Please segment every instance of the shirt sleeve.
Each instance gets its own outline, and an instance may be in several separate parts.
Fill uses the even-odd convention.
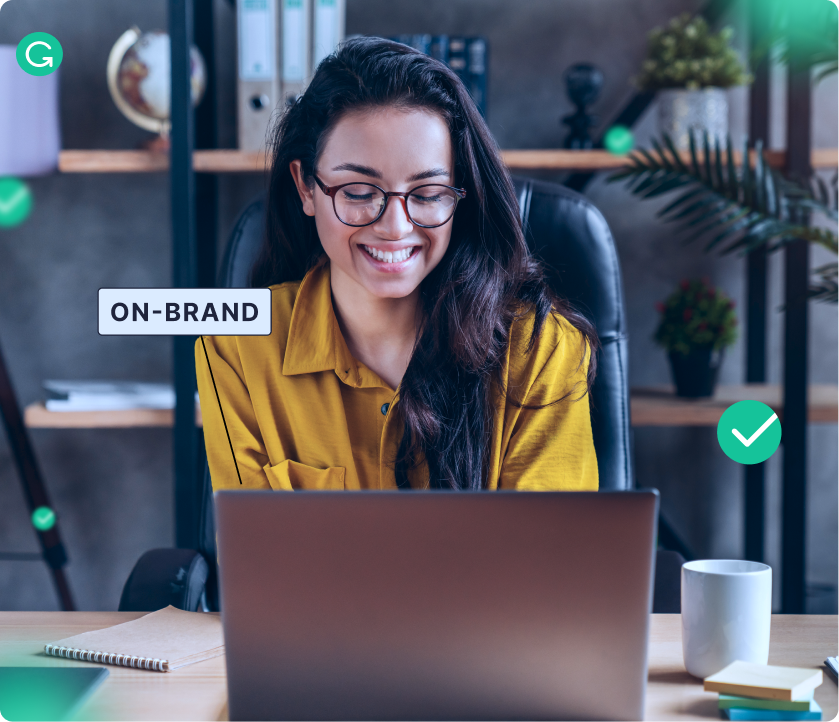
[[[203,425],[206,452],[214,491],[222,489],[269,489],[270,485],[263,469],[269,460],[243,374],[236,337],[203,336],[198,338],[195,345],[196,374]]]
[[[501,467],[498,489],[557,491],[598,491],[598,471],[591,426],[589,398],[586,382],[591,349],[587,346],[583,357],[583,336],[567,322],[562,323],[564,330],[542,366],[538,370],[523,399],[517,399],[523,406],[517,409],[517,416]],[[538,405],[542,408],[525,408]]]

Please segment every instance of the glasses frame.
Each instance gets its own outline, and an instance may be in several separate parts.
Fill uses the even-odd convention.
[[[406,214],[411,223],[422,228],[435,228],[444,225],[450,221],[456,210],[459,201],[465,198],[467,190],[438,183],[424,184],[406,192],[389,192],[372,183],[355,181],[334,186],[328,186],[319,179],[317,175],[313,175],[315,181],[324,194],[331,197],[335,216],[342,223],[351,227],[365,227],[378,221],[384,213],[391,197],[400,197],[404,199],[404,205]],[[369,222],[364,224],[352,224],[342,220],[338,214],[335,202],[335,196],[340,189],[351,185],[366,185],[378,189],[384,196],[384,202],[377,216]],[[417,222],[412,218],[407,204],[408,196],[425,187],[443,187],[455,192],[456,199],[450,215],[444,222],[431,225],[425,225]]]

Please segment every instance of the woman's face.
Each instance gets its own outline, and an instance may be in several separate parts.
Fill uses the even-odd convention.
[[[314,217],[320,240],[330,260],[333,286],[355,285],[353,292],[362,290],[378,298],[404,298],[416,291],[423,280],[441,261],[450,243],[452,219],[437,228],[424,228],[414,225],[407,216],[404,198],[390,197],[385,211],[375,223],[361,227],[347,226],[336,217],[331,199],[316,184],[310,189],[302,180],[299,161],[293,161],[291,167],[306,214]],[[330,135],[318,163],[315,174],[327,187],[356,182],[372,183],[387,191],[407,192],[424,184],[455,185],[453,153],[449,129],[442,118],[432,112],[386,108],[348,114],[337,123]],[[390,254],[391,263],[377,258],[380,252]]]

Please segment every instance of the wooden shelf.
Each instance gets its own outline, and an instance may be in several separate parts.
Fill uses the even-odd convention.
[[[133,173],[166,172],[169,167],[169,156],[165,153],[141,150],[108,151],[102,150],[62,150],[59,155],[58,170],[63,173]],[[198,150],[193,153],[193,162],[196,172],[221,173],[243,173],[259,172],[265,169],[264,153],[251,151],[223,150]]]
[[[633,388],[631,393],[632,426],[716,426],[722,414],[731,404],[748,399],[761,401],[771,407],[783,422],[782,388],[778,385],[749,384],[732,386],[719,386],[713,398],[692,400],[675,397],[672,386]],[[839,412],[837,405],[839,390],[836,385],[811,385],[809,389],[808,412],[809,421],[815,423],[837,423]]]
[[[637,388],[631,389],[632,426],[715,426],[725,409],[735,402],[746,399],[759,400],[773,408],[783,421],[782,393],[780,385],[755,385],[721,386],[713,398],[692,400],[675,397],[671,386]],[[118,411],[64,412],[47,411],[41,401],[25,407],[24,424],[31,428],[117,428],[140,427],[172,427],[174,413],[170,410],[141,409]],[[811,385],[809,396],[809,420],[813,423],[837,423],[839,389],[834,385]],[[200,408],[196,406],[196,425],[202,426]]]
[[[144,427],[172,427],[174,415],[173,410],[163,409],[139,409],[104,411],[48,411],[43,402],[35,402],[24,409],[24,425],[30,428],[121,428]],[[196,426],[202,426],[200,408],[196,404]]]
[[[63,173],[143,173],[168,171],[169,159],[167,153],[139,150],[111,151],[105,150],[64,150],[59,153],[58,170]],[[504,150],[501,155],[511,170],[564,170],[597,171],[618,169],[627,163],[629,156],[612,154],[604,150]],[[205,173],[253,173],[266,171],[266,160],[263,153],[224,149],[195,151],[193,155],[195,171]],[[814,168],[835,168],[839,162],[839,151],[835,149],[815,149],[812,154],[812,164]],[[766,154],[769,164],[775,167],[782,167],[785,160],[785,151],[770,151]],[[739,164],[742,153],[737,152],[734,157]],[[687,154],[683,154],[683,159],[688,160]]]

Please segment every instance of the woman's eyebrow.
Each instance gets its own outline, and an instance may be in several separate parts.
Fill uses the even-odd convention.
[[[350,171],[378,179],[382,179],[382,174],[378,171],[370,167],[352,163],[343,163],[331,169],[334,171],[341,171],[343,170]]]
[[[416,181],[436,177],[450,177],[449,172],[444,168],[433,168],[428,170],[415,174],[408,178],[408,182]]]
[[[373,168],[355,163],[343,163],[334,167],[332,171],[350,171],[378,179],[382,178],[381,172]],[[438,177],[450,177],[450,173],[445,168],[439,167],[422,171],[411,176],[406,180],[409,182]]]

